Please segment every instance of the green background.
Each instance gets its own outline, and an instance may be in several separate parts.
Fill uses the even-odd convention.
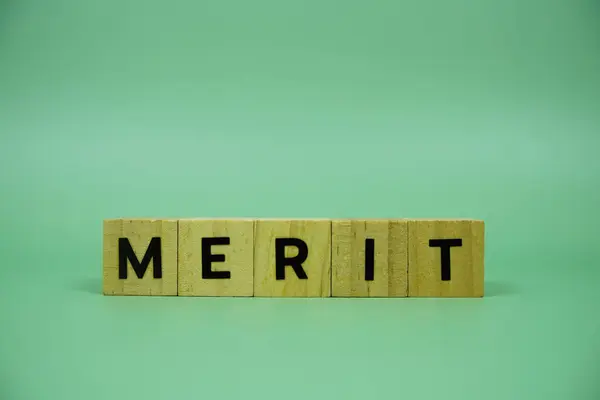
[[[591,0],[277,1],[0,0],[0,255],[0,399],[375,399],[600,399],[600,345],[598,235],[600,192],[600,2]],[[486,220],[486,297],[482,299],[272,299],[102,297],[101,293],[102,219],[122,216],[181,217],[472,217]]]

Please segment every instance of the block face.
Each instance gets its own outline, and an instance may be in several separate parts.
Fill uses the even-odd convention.
[[[155,219],[113,219],[103,221],[103,293],[107,295],[155,295],[170,296],[177,295],[177,220],[167,219],[163,220]]]
[[[178,292],[179,296],[218,296],[245,297],[253,295],[253,232],[254,222],[250,220],[226,220],[222,219],[214,220],[187,220],[181,219],[179,223],[179,231]]]
[[[407,297],[408,268],[407,247],[407,222],[403,220],[336,220],[332,221],[332,297]]]
[[[470,220],[411,220],[408,227],[409,245],[409,297],[482,297],[484,284],[484,221]]]
[[[331,220],[256,220],[254,240],[255,244],[254,257],[254,295],[258,297],[330,297],[331,293]]]

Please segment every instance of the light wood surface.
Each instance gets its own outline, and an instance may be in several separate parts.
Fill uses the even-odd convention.
[[[329,297],[331,293],[331,220],[273,219],[259,219],[255,221],[254,282],[254,295],[258,297]],[[307,251],[306,259],[301,263],[301,267],[296,269],[289,265],[285,265],[281,270],[285,275],[285,279],[277,279],[276,257],[277,250],[281,258],[293,259],[302,255],[301,251],[303,247]],[[277,248],[278,239],[280,244],[289,239],[296,242],[300,240],[300,246],[292,245]],[[303,272],[306,279],[302,279]]]
[[[244,297],[253,295],[253,257],[254,221],[250,219],[181,219],[179,223],[179,245],[178,284],[180,296],[215,296]]]
[[[172,296],[177,295],[177,220],[141,219],[110,219],[103,222],[103,292],[107,295],[153,295]]]
[[[484,222],[477,220],[427,220],[409,220],[408,233],[409,241],[409,297],[482,297],[484,293]],[[444,254],[448,256],[449,268],[442,269]]]
[[[407,297],[408,270],[407,247],[407,222],[403,220],[382,220],[349,219],[332,221],[332,297]]]

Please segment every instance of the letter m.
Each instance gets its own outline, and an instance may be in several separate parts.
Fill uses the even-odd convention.
[[[138,259],[134,252],[128,239],[126,238],[119,238],[118,246],[119,260],[119,279],[127,279],[127,265],[129,261],[138,278],[142,279],[149,265],[151,260],[153,260],[153,276],[156,280],[162,278],[162,268],[161,245],[161,241],[160,237],[153,237],[150,242],[141,262]]]

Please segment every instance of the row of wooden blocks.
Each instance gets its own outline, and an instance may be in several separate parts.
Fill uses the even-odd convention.
[[[484,275],[484,223],[480,220],[458,219],[142,219],[105,219],[103,238],[103,292],[107,295],[123,295],[273,297],[483,297]]]

